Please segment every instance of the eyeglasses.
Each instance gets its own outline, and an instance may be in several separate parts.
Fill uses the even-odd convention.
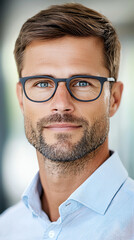
[[[60,82],[65,82],[68,90],[71,96],[77,100],[83,102],[89,102],[98,99],[102,92],[104,82],[108,81],[109,82],[115,82],[115,78],[108,78],[96,76],[81,75],[73,76],[69,78],[61,78],[59,79],[44,75],[44,76],[40,75],[38,76],[31,76],[20,78],[20,82],[22,83],[23,89],[26,97],[31,101],[39,103],[49,101],[54,95],[57,89],[59,81]]]

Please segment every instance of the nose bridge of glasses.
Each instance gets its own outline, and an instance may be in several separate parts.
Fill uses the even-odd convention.
[[[70,78],[57,78],[53,81],[55,81],[57,86],[56,85],[56,90],[58,86],[59,88],[59,83],[63,83],[61,82],[65,83],[64,87],[65,85],[68,91],[68,88],[67,83]],[[61,86],[62,86],[62,85],[61,84]]]
[[[55,79],[57,83],[62,82],[67,82],[67,78],[57,78]]]
[[[59,83],[63,83],[61,82],[65,83],[66,88],[68,86],[66,85],[68,81],[68,78],[58,78],[54,79],[54,80],[57,86],[56,89],[59,85]]]
[[[71,92],[69,88],[68,84],[71,78],[55,78],[54,80],[56,84],[56,86],[54,94],[55,94],[56,91],[57,93],[57,87],[59,89],[60,86],[62,89],[63,90],[62,86],[63,87],[64,86],[69,93],[70,95],[71,93]],[[62,82],[66,84],[59,86],[59,83],[63,83]]]

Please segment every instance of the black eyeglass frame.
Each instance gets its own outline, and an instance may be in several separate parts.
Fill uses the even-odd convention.
[[[69,78],[54,78],[50,76],[44,75],[36,75],[34,76],[30,76],[19,78],[19,80],[21,83],[22,84],[24,93],[27,98],[28,99],[33,102],[35,102],[40,103],[49,101],[54,95],[57,89],[59,81],[60,82],[66,82],[67,89],[72,97],[78,101],[85,102],[89,102],[94,101],[99,98],[102,92],[103,86],[106,81],[111,82],[115,82],[115,79],[112,77],[107,77],[109,78],[104,77],[88,75],[76,75]],[[99,80],[100,84],[101,82],[101,87],[99,95],[94,99],[88,100],[82,100],[75,97],[72,93],[70,89],[69,84],[72,79],[76,79],[74,78],[86,78],[84,79],[89,78]],[[54,81],[55,85],[55,89],[52,95],[46,100],[38,101],[30,99],[27,94],[25,88],[25,84],[27,80],[32,79],[37,79],[39,78],[50,79]]]

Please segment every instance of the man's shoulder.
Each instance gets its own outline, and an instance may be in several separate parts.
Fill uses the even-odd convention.
[[[6,236],[7,232],[11,233],[18,230],[14,230],[16,229],[16,226],[24,226],[25,222],[25,219],[27,219],[31,216],[29,216],[29,212],[24,203],[20,201],[20,202],[4,211],[0,216],[0,237],[2,236]]]
[[[15,205],[9,208],[0,215],[0,240],[6,239],[4,240],[24,239],[28,239],[27,235],[28,237],[34,230],[35,236],[36,236],[38,232],[38,229],[41,230],[39,224],[37,224],[36,219],[37,218],[33,218],[32,212],[27,208],[23,202],[20,202]]]
[[[134,198],[134,180],[132,178],[128,177],[124,184],[124,192],[125,190],[127,194],[128,193],[132,195]]]
[[[125,194],[126,195],[133,199],[134,197],[134,180],[132,178],[128,177],[123,186],[123,191]]]
[[[19,219],[21,218],[22,219],[24,215],[28,213],[27,209],[22,201],[19,202],[13,206],[8,208],[8,209],[3,212],[0,216],[0,227],[1,225],[1,224],[6,222],[6,225],[10,220],[10,222],[14,221],[15,218],[16,222],[18,218]]]
[[[134,203],[133,205],[134,201],[134,180],[129,177],[128,177],[124,183],[122,185],[118,191],[114,199],[115,206],[118,206],[121,210],[123,207],[123,212],[126,216],[130,217],[134,222]]]

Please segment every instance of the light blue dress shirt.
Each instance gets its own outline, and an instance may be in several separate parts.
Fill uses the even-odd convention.
[[[42,239],[53,240],[134,240],[134,181],[128,177],[128,175],[119,158],[117,153],[113,153],[111,157],[100,166],[81,186],[74,191],[68,199],[59,206],[60,218],[55,222],[51,222],[46,214],[42,211],[40,199],[40,195],[42,190],[38,172],[25,192],[20,203],[9,209],[2,214],[0,218],[0,240],[44,240]]]

